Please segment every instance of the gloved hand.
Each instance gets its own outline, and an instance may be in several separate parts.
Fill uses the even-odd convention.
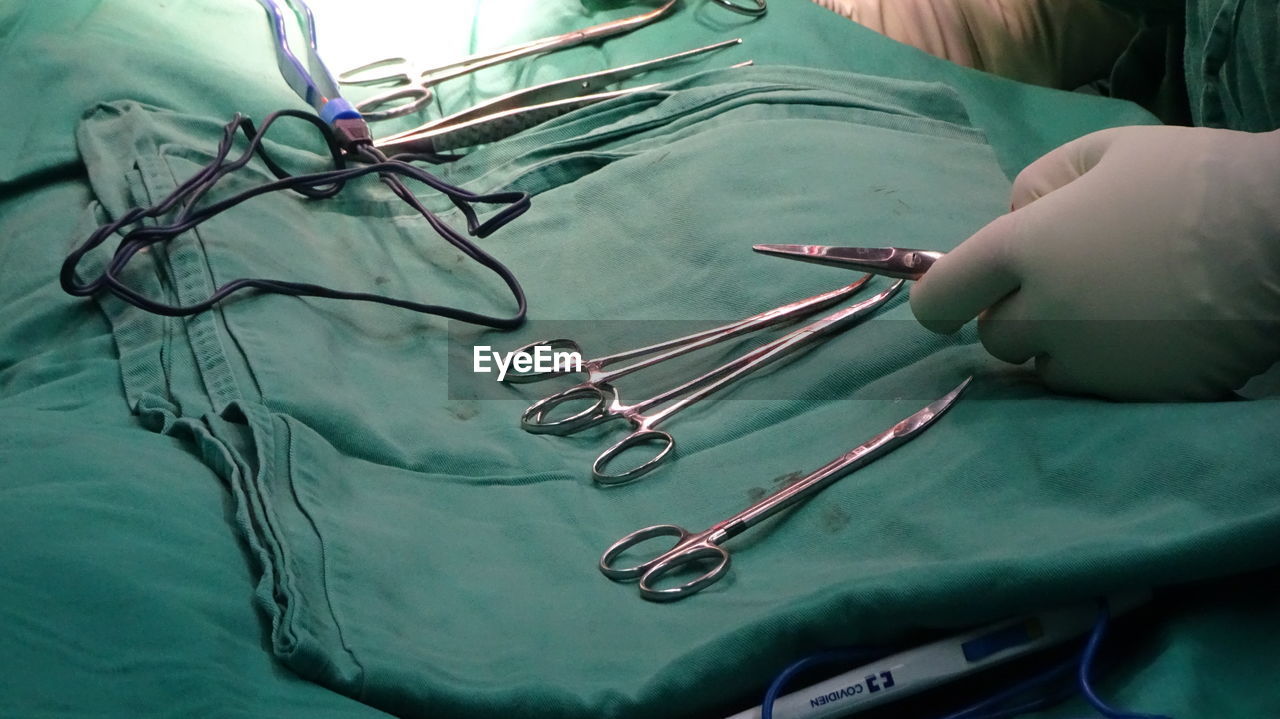
[[[1107,75],[1138,29],[1136,20],[1098,0],[815,0],[815,2],[882,34],[958,64],[1026,82],[1071,90]]]
[[[1280,131],[1258,134],[1203,128],[1169,127],[1124,127],[1096,132],[1057,148],[1023,170],[1013,183],[1012,208],[942,258],[912,287],[911,306],[919,321],[936,332],[951,333],[979,313],[980,340],[993,356],[1017,364],[1034,357],[1036,370],[1051,389],[1121,399],[1210,399],[1224,396],[1280,359]]]

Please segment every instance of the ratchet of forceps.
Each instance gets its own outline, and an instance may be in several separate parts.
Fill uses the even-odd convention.
[[[448,64],[427,68],[417,68],[407,58],[397,57],[386,58],[342,72],[338,77],[340,84],[371,85],[395,84],[394,89],[366,99],[356,105],[366,120],[379,120],[402,116],[422,108],[433,96],[432,86],[489,67],[518,59],[574,46],[629,32],[659,20],[673,11],[677,0],[669,0],[662,5],[648,12],[487,52],[479,53]],[[399,99],[406,102],[395,104]]]
[[[809,498],[840,478],[884,455],[918,435],[951,407],[972,379],[971,376],[947,394],[886,430],[801,479],[727,519],[701,532],[692,533],[677,525],[663,524],[642,528],[624,536],[605,551],[599,562],[600,571],[614,581],[638,580],[642,598],[660,602],[677,600],[695,593],[722,578],[729,568],[731,555],[720,544],[779,512]],[[677,537],[677,543],[670,549],[636,566],[618,567],[613,564],[623,552],[645,541],[662,536]],[[659,590],[656,584],[662,577],[691,564],[703,561],[714,561],[715,565],[701,576],[674,587]]]
[[[879,308],[895,295],[903,284],[900,280],[887,289],[867,299],[851,305],[752,350],[722,365],[666,391],[632,404],[624,404],[610,380],[640,367],[623,367],[601,381],[598,376],[577,386],[550,396],[528,408],[522,416],[522,427],[531,432],[567,434],[592,426],[617,419],[627,420],[633,428],[630,433],[603,451],[592,464],[592,476],[599,484],[614,485],[632,481],[652,470],[669,457],[675,446],[675,439],[671,434],[656,427],[672,416],[752,372],[843,330]],[[627,450],[644,444],[658,445],[658,451],[649,459],[620,472],[608,472],[609,465]],[[547,420],[548,413],[561,403],[582,399],[592,400],[589,408],[557,422]],[[655,357],[641,364],[648,366],[674,355],[674,352]],[[705,346],[725,337],[704,338]],[[746,330],[732,329],[730,336]]]
[[[838,247],[815,245],[783,244],[760,244],[752,246],[755,251],[764,254],[818,264],[833,266],[901,279],[918,280],[944,253],[940,252],[896,247]]]

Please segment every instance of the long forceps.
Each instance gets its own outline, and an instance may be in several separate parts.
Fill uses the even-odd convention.
[[[783,244],[759,244],[752,247],[755,251],[764,254],[818,264],[833,266],[901,279],[918,280],[944,253],[935,251],[890,247],[839,247],[815,245]]]
[[[514,91],[437,120],[431,121],[412,129],[375,140],[375,146],[397,152],[434,152],[451,150],[499,140],[568,112],[608,99],[657,87],[657,83],[611,91],[603,88],[625,79],[693,56],[739,44],[743,41],[737,38],[655,59],[568,78]],[[749,61],[731,67],[747,65]]]
[[[697,592],[722,578],[729,568],[730,556],[722,543],[783,510],[811,497],[839,479],[897,448],[925,430],[952,406],[970,382],[971,376],[947,394],[886,430],[801,479],[727,519],[701,532],[693,533],[677,525],[663,524],[642,528],[624,536],[605,551],[599,562],[600,571],[614,581],[638,580],[642,598],[661,602],[677,600]],[[635,566],[619,567],[614,563],[623,552],[643,542],[662,536],[677,537],[677,543],[673,548]],[[675,587],[660,589],[655,585],[661,578],[687,565],[707,560],[716,561],[715,565],[701,576]]]
[[[341,73],[337,79],[343,84],[366,85],[395,84],[394,89],[366,99],[355,106],[367,120],[380,120],[406,115],[423,107],[432,98],[435,85],[485,68],[522,58],[566,48],[626,33],[657,21],[673,11],[677,0],[669,0],[662,5],[648,12],[571,31],[487,52],[475,54],[454,62],[434,67],[421,68],[402,57],[385,58]],[[397,99],[406,101],[396,105]]]
[[[630,433],[603,451],[592,464],[592,478],[600,484],[613,485],[629,482],[652,470],[669,457],[675,446],[675,439],[671,434],[656,427],[676,414],[748,374],[845,329],[878,309],[896,294],[904,282],[899,281],[880,293],[836,312],[748,352],[733,360],[653,397],[626,405],[612,385],[603,385],[609,399],[607,404],[597,403],[596,410],[578,422],[574,431],[616,419],[626,420],[633,427]],[[628,449],[643,444],[656,444],[661,448],[649,459],[620,472],[608,472],[607,467]],[[548,408],[531,407],[522,418],[522,426],[527,427],[543,419]]]
[[[872,276],[865,275],[849,285],[785,305],[724,325],[666,341],[597,358],[582,361],[582,370],[588,376],[583,382],[548,396],[534,403],[522,414],[522,428],[531,433],[567,435],[601,422],[600,416],[614,397],[611,382],[633,373],[694,351],[720,343],[741,335],[808,315],[836,304],[858,292]],[[534,342],[519,348],[514,352],[532,354],[540,347],[556,352],[570,352],[582,355],[582,349],[577,342],[566,338]],[[536,382],[568,374],[568,370],[537,372],[509,372],[503,381],[515,384]],[[556,420],[548,419],[548,414],[564,404],[588,399],[592,404],[575,414]],[[613,369],[614,365],[643,357],[647,358]]]

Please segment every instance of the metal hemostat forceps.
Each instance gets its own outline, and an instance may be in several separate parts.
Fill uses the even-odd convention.
[[[729,569],[730,555],[722,543],[783,510],[809,498],[840,478],[884,455],[923,432],[953,405],[970,381],[970,377],[944,396],[803,478],[703,532],[691,533],[678,525],[664,524],[643,528],[626,535],[604,552],[599,563],[600,571],[614,581],[639,580],[640,595],[645,599],[662,602],[677,600],[697,592],[722,578]],[[643,563],[629,567],[614,567],[615,560],[627,549],[654,538],[663,536],[677,537],[677,543],[673,548]],[[715,566],[699,577],[674,587],[659,590],[656,584],[661,578],[687,565],[706,560],[717,560]]]
[[[814,245],[784,244],[761,244],[752,246],[755,251],[764,254],[818,264],[833,266],[889,277],[911,280],[917,280],[945,253],[933,251],[890,247],[838,247]]]
[[[442,82],[502,63],[566,48],[626,33],[654,22],[670,14],[675,8],[676,0],[669,0],[661,6],[645,13],[470,56],[452,63],[428,68],[416,67],[409,59],[398,57],[386,58],[341,73],[338,77],[340,84],[361,85],[397,85],[395,89],[366,99],[355,106],[367,120],[379,120],[406,115],[423,107],[433,96],[432,87]],[[394,104],[398,99],[406,102]]]
[[[704,53],[740,44],[740,37],[710,45],[634,64],[576,76],[514,91],[437,120],[430,121],[412,129],[377,139],[374,146],[397,152],[431,152],[451,150],[499,140],[568,112],[602,101],[655,88],[657,83],[609,91],[603,88],[627,78]],[[735,68],[752,64],[748,61],[730,66]]]
[[[587,382],[549,396],[530,406],[522,415],[522,427],[528,432],[566,435],[612,420],[623,419],[632,424],[632,432],[602,452],[591,466],[594,480],[602,485],[614,485],[632,481],[657,467],[672,454],[675,444],[674,436],[656,427],[679,412],[754,371],[848,328],[885,304],[902,287],[902,280],[877,294],[791,332],[673,388],[643,400],[627,405],[611,382],[617,378],[665,360],[839,301],[859,288],[866,278],[852,285],[719,328],[620,355],[615,355],[585,363],[590,368]],[[661,447],[653,457],[622,472],[610,473],[606,468],[626,450],[644,444],[654,444]],[[585,399],[591,401],[591,407],[565,418],[551,421],[548,414],[563,403]],[[668,348],[672,348],[647,360],[611,371],[602,371],[602,365]],[[566,339],[528,345],[518,351],[528,351],[542,343],[558,351],[571,344]],[[511,381],[531,381],[534,377],[507,379]]]

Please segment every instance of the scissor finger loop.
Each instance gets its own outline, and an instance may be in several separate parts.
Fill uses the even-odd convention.
[[[374,86],[392,83],[399,84],[404,84],[412,82],[413,78],[408,72],[409,62],[406,58],[398,57],[391,57],[372,62],[344,71],[338,75],[338,80],[341,84],[363,86]],[[370,74],[379,70],[384,71],[379,74]]]
[[[786,486],[704,531],[694,534],[673,525],[655,525],[632,533],[610,547],[601,559],[600,569],[613,580],[634,579],[639,573],[641,597],[654,601],[671,601],[695,593],[723,576],[729,568],[729,555],[721,544],[784,510],[810,498],[834,482],[911,440],[936,422],[956,401],[970,382],[970,377],[942,397],[791,484]],[[676,546],[648,562],[624,570],[610,569],[611,562],[624,550],[650,538],[671,535],[682,537]],[[659,590],[655,585],[661,578],[693,563],[717,559],[718,563],[701,576],[672,588]]]
[[[739,14],[754,18],[763,17],[767,12],[767,0],[749,0],[749,4],[740,4],[734,0],[711,0],[718,5]]]
[[[633,531],[616,542],[605,551],[599,562],[600,571],[606,576],[617,581],[625,581],[638,579],[670,553],[675,551],[691,536],[689,532],[680,526],[671,524],[659,524]],[[677,538],[676,545],[639,564],[627,567],[615,567],[614,562],[625,551],[652,539],[665,536]]]
[[[431,100],[433,93],[430,87],[419,85],[408,85],[379,94],[359,102],[355,106],[363,115],[366,120],[380,120],[403,116],[416,111],[423,107]],[[407,100],[407,102],[395,103],[399,100]]]
[[[601,485],[612,486],[628,483],[637,479],[651,471],[664,461],[675,449],[675,438],[665,431],[641,427],[602,452],[593,463],[592,468],[593,479]],[[608,466],[618,460],[619,456],[631,449],[645,444],[655,444],[661,447],[652,457],[621,472],[608,472]]]
[[[536,434],[569,435],[599,423],[610,416],[607,411],[608,406],[617,396],[612,387],[586,382],[550,395],[536,402],[526,409],[521,417],[521,426],[525,431]],[[589,403],[586,407],[567,416],[552,419],[556,410],[563,405],[584,401]]]
[[[731,560],[728,551],[704,538],[699,540],[695,537],[682,543],[675,549],[663,556],[642,575],[638,585],[641,596],[646,599],[660,602],[673,601],[695,593],[718,581],[729,569]],[[715,559],[716,564],[699,576],[676,586],[667,588],[658,588],[657,583],[666,576],[684,569],[689,566]]]

